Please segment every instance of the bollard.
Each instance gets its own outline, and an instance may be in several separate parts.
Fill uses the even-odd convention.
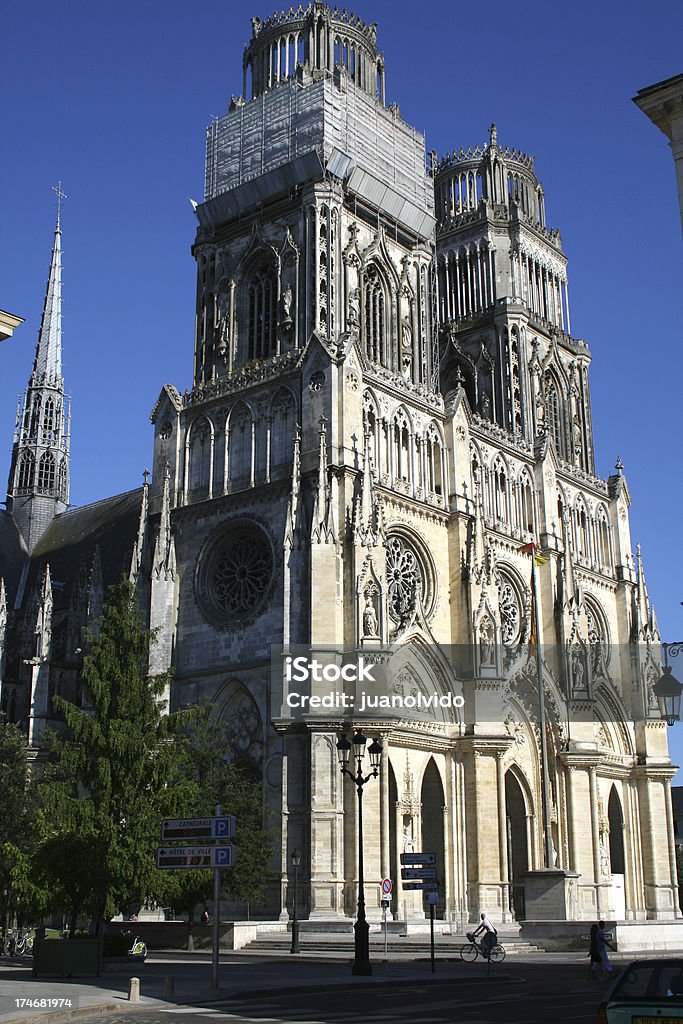
[[[133,977],[129,979],[128,1000],[132,1002],[136,1002],[140,1001],[140,982],[139,978]]]
[[[164,1001],[170,1001],[174,999],[174,976],[166,976],[164,979],[163,992],[162,997]]]

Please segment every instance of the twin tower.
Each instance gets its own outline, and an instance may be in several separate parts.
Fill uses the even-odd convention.
[[[173,667],[172,707],[208,699],[234,748],[258,772],[279,838],[268,912],[286,912],[290,851],[303,849],[304,913],[323,918],[352,914],[356,900],[355,797],[342,784],[335,753],[338,730],[352,724],[383,738],[384,762],[378,785],[366,795],[366,879],[394,878],[394,913],[424,915],[416,894],[401,892],[399,858],[405,848],[437,852],[440,916],[521,918],[526,873],[553,866],[562,878],[562,918],[676,918],[676,880],[670,824],[655,843],[653,828],[667,818],[671,764],[652,686],[659,675],[659,640],[639,556],[631,553],[629,495],[621,464],[607,481],[596,476],[588,377],[590,348],[571,333],[566,263],[559,232],[547,226],[545,196],[530,156],[500,144],[493,124],[486,144],[438,157],[385,99],[385,61],[377,47],[376,26],[317,2],[253,22],[243,61],[243,92],[207,130],[205,200],[198,206],[196,326],[192,385],[184,392],[166,384],[153,408],[154,472],[142,489],[103,503],[83,571],[74,565],[60,597],[63,621],[73,622],[79,602],[66,596],[88,585],[98,557],[98,588],[121,562],[101,557],[109,514],[113,546],[128,526],[127,570],[139,587],[147,621],[158,632],[153,668]],[[38,355],[16,433],[8,506],[29,551],[45,566],[64,555],[57,533],[44,533],[46,517],[75,527],[80,510],[67,511],[68,443],[58,343],[59,228]],[[328,651],[394,649],[402,654],[386,685],[426,710],[334,714],[287,701],[287,681],[272,671],[272,654],[299,645]],[[537,630],[544,647],[545,737],[538,730],[538,686],[529,670],[528,644]],[[444,648],[458,647],[464,708],[432,699],[453,690]],[[537,607],[532,600],[528,542],[543,550]],[[75,665],[60,665],[62,689],[76,685]],[[40,687],[22,705],[35,722]]]

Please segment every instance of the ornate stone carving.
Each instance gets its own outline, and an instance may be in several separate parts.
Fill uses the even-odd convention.
[[[251,520],[239,520],[229,523],[218,531],[201,552],[196,573],[195,588],[200,608],[209,621],[221,627],[232,627],[243,625],[259,614],[268,599],[273,581],[273,556],[271,544],[264,530]]]

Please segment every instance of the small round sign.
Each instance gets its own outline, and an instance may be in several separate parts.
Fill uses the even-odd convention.
[[[391,879],[385,878],[382,882],[382,893],[386,895],[391,894],[393,888]]]

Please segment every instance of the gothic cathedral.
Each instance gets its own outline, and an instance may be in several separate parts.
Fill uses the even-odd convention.
[[[208,129],[204,202],[198,206],[196,330],[192,388],[163,387],[152,412],[155,464],[143,487],[81,509],[68,509],[68,421],[60,352],[60,225],[57,229],[36,361],[17,424],[6,513],[0,513],[0,679],[3,707],[36,745],[52,717],[50,694],[76,692],[83,628],[100,613],[107,585],[124,572],[137,582],[150,627],[159,631],[152,669],[173,667],[172,708],[209,700],[243,756],[259,771],[280,842],[266,913],[286,917],[291,851],[302,850],[303,914],[328,920],[354,916],[357,894],[356,794],[339,771],[336,742],[340,731],[358,727],[383,743],[381,775],[364,796],[366,897],[370,916],[379,913],[379,881],[393,879],[393,916],[425,917],[421,895],[400,885],[400,854],[411,849],[437,854],[438,916],[474,920],[482,909],[501,922],[538,915],[544,879],[553,878],[554,915],[569,920],[674,921],[678,905],[666,729],[652,688],[660,673],[659,637],[639,553],[631,554],[628,487],[620,463],[607,481],[596,476],[589,385],[590,347],[571,333],[566,259],[558,230],[546,226],[545,196],[530,156],[501,144],[492,124],[487,144],[439,157],[385,99],[384,58],[377,48],[376,27],[316,1],[263,20],[255,19],[243,63],[243,93]],[[272,650],[397,651],[383,710],[293,706]],[[416,700],[455,691],[462,702]]]

